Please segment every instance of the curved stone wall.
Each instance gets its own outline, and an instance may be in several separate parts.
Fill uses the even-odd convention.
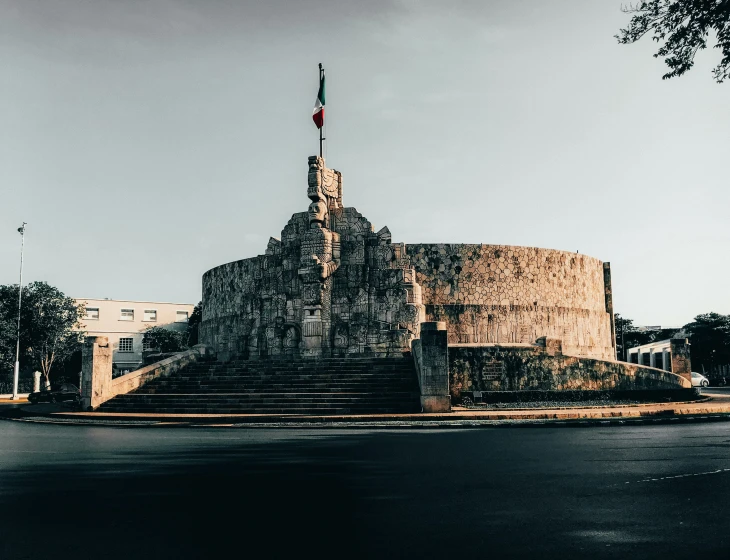
[[[537,338],[544,336],[561,339],[565,354],[613,360],[615,353],[610,278],[610,267],[597,259],[581,254],[542,248],[475,244],[409,244],[406,251],[420,287],[428,321],[446,321],[450,344],[465,343],[534,343]]]
[[[321,156],[308,158],[308,211],[294,214],[282,231],[280,239],[270,238],[264,255],[222,265],[207,272],[203,278],[203,312],[200,340],[220,353],[247,357],[296,356],[399,355],[410,350],[410,341],[419,337],[421,321],[446,321],[450,344],[533,343],[541,336],[561,340],[565,354],[611,360],[615,355],[609,264],[584,255],[540,248],[473,244],[394,244],[387,226],[375,232],[371,223],[354,208],[343,206],[341,173],[327,168]]]
[[[480,346],[474,345],[455,345],[448,348],[450,393],[457,403],[463,391],[520,391],[529,390],[552,391],[589,391],[691,388],[691,383],[680,375],[657,369],[624,362],[601,360],[556,354],[552,355],[539,347],[499,345]]]

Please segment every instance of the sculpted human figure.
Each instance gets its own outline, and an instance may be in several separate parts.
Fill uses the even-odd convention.
[[[309,164],[308,185],[308,197],[314,201],[319,200],[324,201],[328,209],[332,210],[342,207],[342,177],[340,172],[326,168],[325,163],[323,158],[316,156],[310,156],[308,159]]]
[[[317,279],[321,282],[330,277],[338,268],[340,264],[340,242],[339,235],[326,227],[328,220],[328,210],[324,200],[316,200],[311,203],[308,210],[309,228],[303,239],[301,249],[301,265],[305,268],[313,267],[316,272]]]

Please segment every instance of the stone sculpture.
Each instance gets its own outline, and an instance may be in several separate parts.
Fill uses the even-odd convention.
[[[263,255],[226,264],[208,271],[203,277],[203,316],[200,341],[214,348],[219,356],[265,357],[288,356],[325,357],[329,356],[398,355],[409,351],[411,340],[418,338],[421,321],[443,321],[447,326],[449,344],[533,344],[540,336],[560,339],[567,355],[613,360],[615,353],[609,264],[584,255],[547,249],[498,245],[392,243],[391,231],[385,226],[375,233],[371,223],[354,208],[343,206],[342,173],[327,168],[323,157],[308,157],[307,196],[310,201],[307,211],[294,214],[282,231],[280,239],[270,238]]]
[[[281,239],[270,238],[264,255],[212,269],[204,278],[204,307],[207,311],[201,329],[203,339],[222,355],[239,355],[253,358],[282,355],[313,357],[356,355],[400,355],[410,349],[410,341],[417,336],[424,312],[414,270],[404,258],[405,252],[402,244],[392,245],[390,232],[386,227],[374,234],[371,223],[353,208],[345,208],[342,203],[342,174],[327,167],[323,158],[312,155],[308,160],[308,180],[307,195],[311,202],[306,213],[295,214],[282,232]]]

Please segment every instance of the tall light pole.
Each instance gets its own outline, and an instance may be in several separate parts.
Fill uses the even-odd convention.
[[[21,305],[22,299],[22,283],[23,261],[24,237],[26,222],[23,222],[22,226],[17,230],[21,235],[21,247],[20,270],[19,292],[18,307],[17,335],[16,354],[16,358],[14,370],[14,376],[12,400],[18,400],[19,364],[20,338]]]

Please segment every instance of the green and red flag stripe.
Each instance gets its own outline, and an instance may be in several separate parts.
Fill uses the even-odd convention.
[[[312,115],[313,120],[318,129],[322,128],[324,124],[325,93],[325,77],[324,70],[321,71],[319,88]]]

